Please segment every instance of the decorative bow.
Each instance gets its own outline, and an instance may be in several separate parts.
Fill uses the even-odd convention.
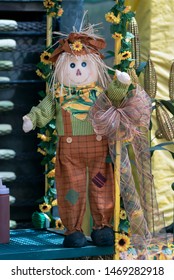
[[[105,135],[111,140],[127,140],[134,137],[136,135],[142,134],[139,128],[143,126],[147,132],[150,120],[151,112],[151,101],[147,94],[146,94],[144,90],[139,91],[139,89],[136,89],[129,92],[128,94],[119,107],[119,108],[114,107],[111,102],[105,94],[101,94],[92,108],[89,113],[89,118],[91,119],[94,129],[95,133],[101,135]]]

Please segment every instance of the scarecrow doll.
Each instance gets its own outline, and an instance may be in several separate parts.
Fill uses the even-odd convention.
[[[114,244],[114,233],[112,228],[112,224],[114,204],[114,179],[112,162],[107,160],[109,153],[107,137],[95,134],[91,121],[88,118],[89,109],[94,105],[100,94],[106,92],[108,85],[111,81],[106,64],[102,60],[103,56],[100,52],[106,45],[105,40],[95,34],[93,26],[90,25],[84,29],[77,32],[76,30],[58,41],[58,46],[51,55],[50,59],[53,65],[53,72],[50,84],[50,90],[46,97],[26,115],[23,118],[23,129],[25,133],[37,127],[42,128],[55,117],[58,137],[56,156],[56,170],[55,175],[58,200],[58,204],[60,217],[66,229],[64,241],[63,243],[64,247],[82,247],[86,245],[87,241],[82,229],[82,223],[86,207],[86,198],[88,193],[91,214],[93,219],[93,226],[91,237],[95,245],[100,246],[109,246]],[[130,78],[128,74],[117,71],[117,77],[114,83],[116,89],[118,88],[119,96],[123,97],[126,93],[130,83]]]

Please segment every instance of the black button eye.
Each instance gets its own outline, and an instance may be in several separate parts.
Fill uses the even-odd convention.
[[[71,68],[75,68],[75,63],[71,63],[70,66]]]
[[[82,67],[86,67],[87,63],[86,62],[82,62],[81,65]]]

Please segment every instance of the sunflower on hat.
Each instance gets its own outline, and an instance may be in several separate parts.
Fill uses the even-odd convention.
[[[72,45],[72,47],[71,45],[72,50],[77,51],[81,51],[83,47],[82,43],[80,42],[82,41],[76,40]]]

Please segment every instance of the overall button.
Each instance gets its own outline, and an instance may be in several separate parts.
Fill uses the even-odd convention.
[[[66,142],[68,143],[72,143],[72,138],[71,137],[67,137]]]
[[[102,140],[102,136],[101,135],[97,135],[96,138],[97,141],[101,141]]]

